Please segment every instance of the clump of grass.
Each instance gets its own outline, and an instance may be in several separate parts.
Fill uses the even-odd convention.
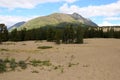
[[[51,46],[40,46],[36,48],[40,49],[45,49],[54,48]]]
[[[56,70],[60,70],[61,74],[62,72],[63,74],[64,70],[63,66],[60,65],[56,66],[53,65],[54,68],[52,69]]]
[[[91,65],[85,64],[84,63],[83,67],[89,67]]]
[[[7,49],[2,48],[1,50],[0,48],[0,51],[10,51]]]
[[[60,69],[62,66],[61,65],[55,66],[53,64],[54,70]]]
[[[25,61],[19,61],[18,64],[21,68],[22,69],[26,69],[27,67],[27,63],[26,65]]]
[[[33,73],[40,73],[36,70],[32,70],[34,71],[30,71]]]
[[[10,64],[10,68],[13,70],[15,70],[16,66],[17,68],[17,64],[15,60],[16,59],[11,59]]]
[[[9,58],[5,58],[4,61],[5,63],[9,63],[10,62]]]
[[[61,68],[61,73],[65,72],[64,71],[64,68]]]
[[[68,65],[68,67],[71,67],[75,65],[78,65],[80,63],[71,63],[71,61]]]
[[[51,61],[44,61],[36,60],[32,60],[31,62],[30,60],[31,65],[36,66],[48,66],[53,65],[49,62]]]
[[[22,45],[26,45],[24,42]]]

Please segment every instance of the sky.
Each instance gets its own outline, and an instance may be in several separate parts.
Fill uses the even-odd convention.
[[[78,13],[84,17],[87,18],[91,19],[94,22],[100,26],[107,26],[120,25],[120,0],[0,0],[0,23],[4,23],[7,27],[9,27],[18,22],[25,21],[27,21],[33,18],[40,16],[45,16],[54,13],[64,13],[71,14],[75,12]]]

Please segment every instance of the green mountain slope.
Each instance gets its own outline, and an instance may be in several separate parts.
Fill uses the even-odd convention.
[[[78,13],[71,14],[73,15],[60,13],[55,13],[47,16],[45,16],[39,17],[31,20],[27,22],[20,27],[18,28],[20,29],[25,28],[29,29],[38,28],[49,25],[54,26],[55,26],[61,23],[82,23],[86,25],[91,25],[89,24],[85,24],[88,23],[86,22],[91,20],[87,20],[88,19],[81,17],[83,18],[79,18],[81,16],[77,14]],[[78,18],[77,20],[76,17],[79,17]],[[76,16],[75,14],[76,14],[78,15]],[[89,23],[91,22],[87,22]],[[91,26],[93,26],[92,24]],[[95,26],[97,26],[96,24]]]

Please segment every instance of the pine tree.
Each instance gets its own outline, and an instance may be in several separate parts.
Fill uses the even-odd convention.
[[[109,37],[112,38],[114,38],[114,28],[111,28],[109,33]]]
[[[71,25],[69,29],[68,27],[69,31],[68,33],[69,35],[69,43],[74,43],[75,34],[74,30],[72,26]]]
[[[0,27],[0,44],[2,44],[2,38],[1,35],[2,37],[1,29]]]
[[[57,30],[55,36],[55,40],[56,44],[60,44],[61,35],[60,30]]]
[[[82,27],[78,26],[80,27],[77,27],[76,34],[76,43],[81,44],[83,43],[83,31]]]
[[[25,28],[21,30],[19,36],[20,34],[20,41],[25,41],[26,32],[26,28]]]
[[[8,31],[6,26],[4,25],[6,24],[0,24],[0,43],[3,41],[7,41],[8,39]]]
[[[65,27],[64,31],[63,29],[63,33],[62,37],[63,35],[62,42],[67,44],[68,42],[69,44],[69,27]]]
[[[13,41],[18,41],[18,34],[17,29],[15,29],[11,31],[10,36],[10,40]]]
[[[47,34],[47,41],[53,41],[54,39],[55,33],[54,29],[50,27],[49,29],[48,27]]]

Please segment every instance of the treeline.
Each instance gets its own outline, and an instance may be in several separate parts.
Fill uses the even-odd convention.
[[[120,27],[119,30],[115,30],[115,28],[114,27],[110,27],[106,28],[102,27],[94,28],[90,27],[88,28],[84,28],[84,38],[116,38],[120,39]]]
[[[15,29],[8,33],[8,31],[6,27],[3,31],[3,26],[1,27],[2,29],[0,32],[0,34],[4,36],[6,33],[7,40],[6,40],[2,37],[0,35],[1,42],[4,41],[21,41],[36,40],[46,40],[52,42],[56,42],[56,44],[64,43],[67,44],[72,43],[76,43],[80,44],[83,43],[83,32],[82,27],[79,26],[75,28],[72,26],[70,25],[64,28],[49,27],[45,27],[44,29],[44,27],[36,29],[28,30],[25,29],[25,28],[19,31],[20,30]]]
[[[9,33],[5,25],[4,24],[0,24],[0,42],[5,41],[21,41],[36,40],[46,40],[52,42],[56,42],[57,44],[64,43],[68,44],[69,43],[83,43],[83,38],[120,38],[120,30],[115,30],[115,29],[111,27],[112,28],[107,28],[107,29],[105,32],[104,28],[100,27],[81,27],[80,25],[76,27],[77,26],[69,25],[65,27],[60,28],[56,27],[42,27],[37,29],[27,30],[25,28],[19,31],[20,30],[15,29],[10,32]]]

